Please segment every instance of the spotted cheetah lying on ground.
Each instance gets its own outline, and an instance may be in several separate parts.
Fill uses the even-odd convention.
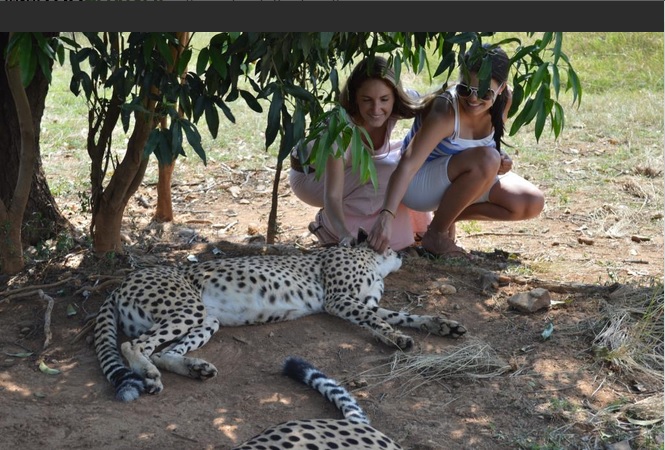
[[[324,311],[347,320],[369,330],[382,342],[404,349],[412,348],[413,338],[392,327],[398,325],[420,329],[441,336],[460,337],[467,330],[458,322],[435,316],[422,316],[380,308],[379,304],[384,288],[383,278],[401,267],[401,257],[391,249],[381,255],[362,243],[354,247],[332,247],[301,255],[247,256],[208,261],[180,268],[152,267],[132,272],[100,307],[94,330],[96,352],[104,374],[115,387],[117,400],[132,401],[144,392],[155,394],[163,389],[159,368],[197,379],[207,379],[217,375],[217,369],[205,360],[184,356],[188,352],[202,347],[221,326],[236,326],[289,320]],[[130,369],[124,365],[118,348],[118,327],[134,340],[122,343],[121,349]]]
[[[307,362],[299,358],[291,357],[284,362],[283,373],[293,379],[301,382],[319,391],[325,398],[334,403],[336,407],[342,411],[345,419],[306,419],[289,421],[270,427],[248,441],[233,448],[232,450],[263,450],[267,449],[278,450],[319,450],[341,449],[400,450],[402,447],[382,432],[370,426],[368,418],[354,397],[335,380],[330,378]]]

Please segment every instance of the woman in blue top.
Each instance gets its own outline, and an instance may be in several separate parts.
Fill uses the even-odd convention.
[[[434,217],[422,240],[422,248],[436,255],[456,256],[461,255],[468,256],[455,242],[455,222],[462,220],[492,220],[515,221],[536,217],[544,207],[544,194],[533,184],[512,172],[512,160],[501,148],[504,126],[511,103],[511,89],[506,85],[511,61],[502,49],[495,47],[491,49],[492,75],[490,87],[483,95],[479,95],[477,74],[481,62],[470,65],[467,76],[462,75],[458,84],[451,89],[430,97],[404,140],[401,159],[388,184],[383,206],[383,212],[376,220],[368,237],[368,242],[375,250],[382,252],[387,248],[392,231],[392,215],[388,213],[395,210],[400,203],[416,211],[435,211]]]

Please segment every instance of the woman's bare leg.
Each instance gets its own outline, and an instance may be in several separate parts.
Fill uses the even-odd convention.
[[[500,156],[496,149],[488,147],[479,147],[467,150],[451,158],[448,167],[448,176],[451,181],[451,185],[445,192],[428,230],[422,240],[422,247],[432,253],[440,255],[463,252],[463,250],[455,245],[454,240],[450,235],[451,230],[454,234],[454,224],[473,201],[489,189],[494,184],[500,163]]]

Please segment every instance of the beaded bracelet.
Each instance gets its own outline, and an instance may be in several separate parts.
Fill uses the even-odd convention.
[[[388,212],[394,219],[396,217],[394,213],[390,210],[386,208],[385,208],[380,211],[380,214],[384,212]]]

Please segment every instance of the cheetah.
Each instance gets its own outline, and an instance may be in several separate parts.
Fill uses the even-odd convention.
[[[281,373],[318,391],[342,412],[344,419],[305,419],[288,421],[268,428],[249,440],[236,446],[232,450],[319,450],[339,449],[398,450],[403,449],[400,445],[380,431],[371,426],[367,416],[351,393],[349,392],[335,380],[329,377],[306,361],[297,357],[287,357]]]
[[[118,288],[111,293],[100,307],[94,329],[95,350],[104,375],[114,387],[116,399],[126,402],[136,400],[142,393],[157,394],[163,390],[160,369],[203,381],[217,375],[216,366],[204,360],[185,355],[203,346],[221,326],[238,326],[290,320],[307,315],[323,312],[342,318],[370,331],[382,342],[408,351],[413,345],[413,339],[392,326],[405,326],[419,329],[441,336],[459,337],[467,331],[459,322],[436,316],[416,315],[378,307],[384,288],[384,278],[401,267],[402,262],[399,254],[389,248],[384,254],[377,253],[364,242],[352,247],[329,247],[298,255],[253,255],[206,261],[183,267],[149,267],[130,273]],[[118,346],[119,328],[131,339]]]

